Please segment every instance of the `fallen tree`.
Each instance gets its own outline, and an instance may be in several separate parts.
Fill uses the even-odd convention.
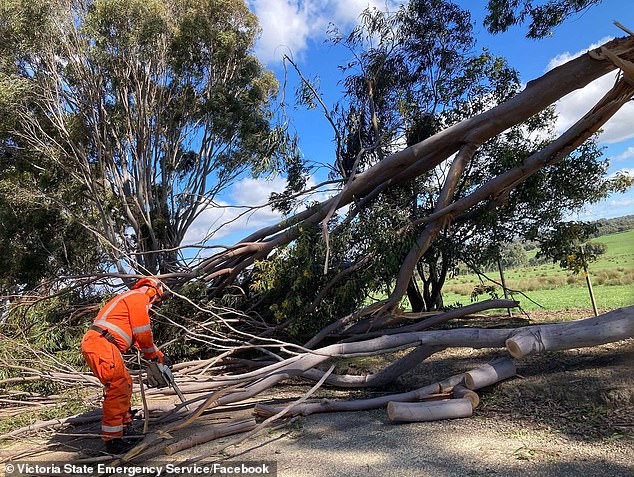
[[[237,244],[202,261],[194,272],[209,284],[217,295],[257,260],[265,259],[273,250],[296,239],[302,229],[320,224],[328,215],[330,210],[354,204],[350,214],[354,214],[379,194],[425,173],[457,154],[447,175],[436,210],[417,225],[422,225],[416,244],[403,262],[396,289],[386,304],[393,306],[403,295],[414,265],[434,239],[440,229],[457,220],[480,202],[489,202],[493,205],[511,189],[540,169],[562,159],[592,135],[626,103],[631,99],[634,52],[634,38],[626,37],[613,40],[590,52],[553,69],[540,78],[529,82],[526,89],[509,100],[485,112],[455,125],[423,141],[386,158],[367,170],[356,175],[339,194],[275,225],[264,228],[246,237]],[[610,91],[589,112],[549,145],[531,156],[519,167],[508,170],[457,202],[453,202],[454,192],[459,179],[479,145],[514,125],[521,123],[571,92],[580,88],[618,67],[623,73]]]
[[[198,405],[191,413],[183,413],[183,405],[163,405],[162,412],[154,420],[154,427],[136,447],[121,458],[125,461],[133,461],[164,452],[170,454],[219,437],[254,429],[254,422],[239,420],[190,436],[186,433],[183,440],[174,437],[176,432],[194,423],[202,415],[217,412],[229,412],[237,405],[252,406],[254,414],[273,423],[278,415],[287,417],[325,412],[354,411],[380,408],[392,403],[420,402],[453,399],[461,402],[444,405],[433,404],[405,411],[407,417],[400,417],[399,411],[391,410],[396,420],[428,420],[434,418],[466,417],[480,400],[474,391],[515,375],[515,364],[508,358],[499,359],[478,368],[408,392],[352,401],[323,400],[304,404],[303,399],[284,407],[248,403],[250,399],[269,390],[282,381],[295,377],[306,376],[309,371],[318,371],[321,378],[311,393],[325,382],[333,368],[325,373],[317,367],[336,359],[383,354],[409,348],[426,350],[421,359],[443,349],[458,347],[507,349],[516,359],[529,354],[583,347],[590,347],[634,337],[634,306],[608,312],[600,316],[576,321],[503,329],[464,328],[401,333],[358,342],[333,344],[314,350],[310,350],[279,362],[242,374],[204,377],[193,391],[183,384],[188,375],[177,372],[177,379],[185,392],[194,391],[197,395],[185,403]],[[58,419],[15,430],[1,438],[13,438],[33,432],[99,420],[101,415],[97,412],[62,420]],[[465,403],[469,403],[469,412],[466,411]]]
[[[166,427],[153,430],[124,460],[133,460],[161,450],[171,431],[182,429],[202,415],[220,407],[242,403],[287,379],[301,377],[328,384],[346,387],[384,386],[438,351],[453,347],[486,348],[506,348],[515,359],[532,353],[593,346],[634,337],[634,307],[623,308],[588,320],[508,329],[461,328],[445,330],[426,330],[431,327],[490,308],[509,308],[517,306],[517,302],[508,300],[472,305],[463,309],[433,314],[403,314],[398,307],[421,257],[442,230],[478,211],[478,207],[494,208],[504,201],[510,191],[538,171],[561,160],[601,128],[620,108],[634,97],[634,36],[613,40],[594,50],[552,70],[540,78],[530,82],[522,93],[482,114],[461,122],[417,144],[386,158],[367,170],[354,175],[337,195],[279,223],[251,234],[238,243],[201,261],[195,268],[163,275],[175,298],[183,300],[210,319],[186,325],[176,324],[185,337],[221,351],[218,356],[199,362],[182,363],[177,378],[186,394],[198,394],[187,402],[199,407],[184,418],[180,404],[170,413],[175,420]],[[228,289],[248,286],[252,266],[258,261],[265,261],[276,249],[295,241],[304,229],[323,225],[327,235],[338,231],[327,224],[334,211],[350,205],[346,220],[356,215],[378,195],[432,170],[444,161],[451,163],[433,214],[408,225],[417,235],[416,241],[404,257],[389,298],[332,321],[302,346],[277,338],[294,317],[276,327],[258,319],[257,309],[239,313],[210,301],[210,305],[193,302],[178,291],[187,282],[203,282],[206,291],[205,300],[224,297]],[[529,156],[520,166],[510,168],[458,200],[454,197],[458,182],[478,148],[489,139],[526,120],[564,96],[615,69],[621,70],[613,86],[593,108],[550,144]],[[401,350],[411,350],[380,372],[364,376],[338,375],[318,368],[329,360],[393,353]],[[386,405],[394,396],[361,403],[307,403],[300,413],[360,409]],[[401,402],[447,392],[463,381],[462,376],[399,396]],[[361,259],[332,280],[344,280],[365,267],[372,259]],[[259,407],[256,412],[273,418],[285,409]],[[210,437],[202,436],[182,445],[170,443],[169,453]],[[244,350],[262,352],[267,359],[238,356]],[[63,382],[76,382],[85,376],[55,376]],[[170,394],[169,390],[151,390],[147,395]],[[243,366],[250,368],[248,372],[229,375]],[[34,373],[28,379],[42,379],[41,375]],[[254,423],[250,422],[243,427],[251,429]],[[243,428],[241,424],[231,430]]]
[[[189,403],[204,401],[190,415],[166,427],[155,430],[122,458],[125,462],[157,453],[157,445],[174,431],[192,423],[195,417],[214,409],[243,402],[269,389],[281,381],[298,376],[330,360],[339,358],[382,354],[411,347],[443,349],[449,347],[494,348],[507,348],[513,355],[522,356],[532,353],[595,346],[634,337],[634,305],[591,318],[569,322],[530,326],[513,329],[459,329],[412,332],[382,337],[360,342],[335,344],[309,351],[249,373],[212,378],[207,385],[215,391],[192,399]],[[319,403],[291,405],[283,409],[264,406],[256,406],[254,411],[257,415],[270,417],[282,412],[289,415],[310,414],[318,412],[347,411],[369,409],[385,406],[390,402],[404,402],[422,400],[431,395],[449,391],[464,382],[467,386],[476,389],[490,385],[515,374],[515,364],[507,359],[496,361],[465,374],[456,376],[411,392],[364,400],[343,402],[329,401]],[[441,410],[443,416],[465,417],[465,406],[458,405],[459,409],[454,413],[453,407]],[[533,346],[525,346],[519,354],[514,351],[516,340],[525,340],[528,335]],[[460,403],[468,403],[470,413],[472,407],[471,400],[465,396]],[[170,445],[170,451],[179,447]]]

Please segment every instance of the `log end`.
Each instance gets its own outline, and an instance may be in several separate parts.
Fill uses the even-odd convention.
[[[387,410],[388,418],[392,421],[396,420],[395,419],[395,402],[391,401],[392,402],[389,402],[387,406]]]
[[[525,356],[526,352],[525,354],[517,342],[512,339],[514,338],[510,338],[506,340],[505,345],[511,356],[515,358],[519,358]]]
[[[164,448],[164,454],[170,456],[177,452],[177,450],[172,449],[170,445],[168,445],[168,446]]]
[[[453,398],[457,399],[464,398],[468,399],[471,403],[473,410],[479,406],[480,400],[478,394],[471,390],[466,387],[460,385],[453,388]]]
[[[464,379],[464,383],[466,387],[470,390],[476,389],[475,388],[475,383],[473,377],[467,373],[466,372]]]
[[[254,406],[253,414],[258,417],[267,418],[272,416],[278,412],[275,407],[259,403]]]

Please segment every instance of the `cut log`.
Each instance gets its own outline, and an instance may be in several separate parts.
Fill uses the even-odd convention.
[[[516,375],[516,370],[515,363],[510,358],[501,358],[465,373],[465,386],[470,389],[473,390],[479,389]]]
[[[506,342],[506,346],[512,356],[516,358],[535,353],[593,346],[617,341],[634,336],[634,306],[614,310],[600,316],[579,321],[533,326],[518,329]]]
[[[214,426],[206,431],[194,434],[179,441],[169,445],[164,450],[165,454],[170,455],[185,449],[223,437],[249,431],[256,427],[256,422],[254,418],[249,418],[242,420],[236,421],[226,424]]]
[[[470,389],[462,385],[458,385],[453,388],[452,395],[453,399],[458,399],[465,398],[470,400],[472,405],[473,409],[477,408],[480,402],[480,399],[477,393]]]
[[[432,400],[446,397],[448,393],[453,392],[454,397],[467,398],[473,403],[473,409],[479,405],[479,398],[477,394],[461,385],[464,381],[465,373],[463,373],[409,392],[382,396],[368,399],[341,401],[324,400],[317,403],[307,403],[294,406],[290,409],[288,414],[293,416],[327,412],[351,411],[377,409],[386,405],[390,402],[407,402]],[[283,408],[262,404],[256,404],[254,412],[257,416],[268,417],[280,411]],[[495,365],[498,359],[486,366]],[[457,396],[456,391],[463,394]]]
[[[294,406],[289,411],[288,415],[293,416],[302,415],[304,416],[317,413],[332,412],[366,410],[375,409],[383,407],[392,401],[406,402],[411,401],[420,401],[431,395],[445,392],[463,381],[464,374],[459,374],[446,379],[440,382],[428,385],[418,389],[404,393],[394,394],[365,399],[345,401],[337,401],[325,400],[315,403],[306,403]],[[267,405],[257,404],[254,410],[255,414],[261,417],[267,417],[275,414],[283,408]]]
[[[214,378],[212,382],[205,383],[209,388],[222,384],[247,383],[249,378],[258,378],[242,388],[220,398],[219,405],[225,405],[244,400],[256,395],[283,380],[300,375],[330,358],[362,356],[389,352],[407,347],[422,346],[489,348],[500,348],[511,339],[520,335],[526,331],[535,332],[541,328],[546,335],[566,333],[572,336],[578,335],[583,329],[585,338],[582,345],[580,339],[572,339],[569,344],[564,341],[560,343],[562,349],[597,345],[629,338],[634,336],[634,305],[597,317],[565,323],[549,324],[511,329],[481,329],[471,328],[414,332],[391,335],[360,342],[336,344],[327,346],[310,353],[301,354],[250,373],[223,378]],[[611,333],[601,333],[601,327],[611,330]],[[594,336],[586,335],[594,332]]]
[[[470,417],[472,414],[472,405],[470,400],[466,398],[460,399],[451,399],[439,401],[431,401],[419,403],[413,403],[391,402],[387,405],[389,419],[395,422],[424,422],[448,419]]]

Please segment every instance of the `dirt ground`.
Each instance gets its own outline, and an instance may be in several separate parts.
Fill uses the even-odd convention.
[[[481,404],[471,418],[425,423],[391,424],[384,410],[361,412],[314,415],[303,418],[289,430],[281,430],[233,450],[234,459],[277,460],[279,476],[476,476],[485,475],[568,476],[572,477],[598,475],[620,477],[634,474],[634,340],[594,348],[545,354],[517,361],[519,377],[480,392]],[[396,391],[407,390],[485,363],[504,353],[450,350],[433,358],[399,381]]]
[[[230,461],[275,461],[278,476],[458,476],[509,475],[578,477],[595,475],[620,477],[634,474],[634,339],[596,347],[530,356],[517,361],[518,377],[480,391],[481,403],[471,418],[425,423],[391,424],[384,409],[364,412],[321,414],[298,418],[290,424],[273,431],[266,431],[238,446],[229,448],[207,462],[220,458]],[[390,388],[390,392],[406,391],[473,368],[505,354],[504,350],[451,349],[437,354],[400,379]],[[99,439],[77,441],[72,436],[62,440],[58,437],[23,440],[1,450],[5,455],[19,448],[61,443],[56,453],[31,457],[42,460],[66,460],[98,454]],[[184,451],[169,458],[171,462],[184,462],[193,457],[211,453],[237,437],[233,436]],[[300,397],[311,385],[307,383],[291,382],[275,389],[275,403],[286,397]],[[381,364],[371,359],[340,364],[340,371],[364,373]],[[319,391],[319,398],[338,399],[372,396],[370,391],[342,392],[326,388]],[[227,411],[222,411],[173,436],[182,437],[207,425],[227,419]],[[231,413],[246,414],[250,411],[243,407]],[[94,432],[98,429],[83,429],[65,432]],[[271,403],[271,398],[261,397],[257,401]],[[163,456],[158,459],[162,462],[169,460]]]

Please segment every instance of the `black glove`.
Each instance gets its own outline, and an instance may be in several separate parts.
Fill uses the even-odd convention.
[[[173,367],[172,366],[172,362],[168,355],[167,354],[163,354],[163,364],[169,368]]]

